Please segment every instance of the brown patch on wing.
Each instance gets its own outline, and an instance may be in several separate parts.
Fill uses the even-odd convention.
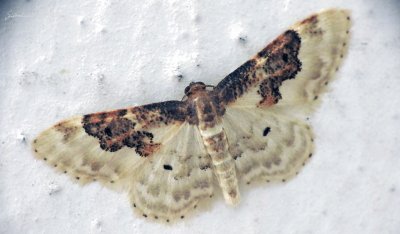
[[[82,121],[83,127],[88,134],[99,139],[100,146],[103,150],[113,152],[117,151],[124,147],[135,148],[136,153],[145,157],[150,155],[157,151],[160,147],[160,143],[153,142],[154,135],[148,130],[170,124],[181,123],[187,120],[194,123],[195,114],[190,116],[186,114],[189,109],[187,103],[176,101],[166,101],[168,102],[155,103],[142,106],[134,107],[128,110],[124,109],[108,112],[102,112],[93,114],[85,115]]]
[[[300,48],[301,39],[296,31],[292,30],[288,30],[268,45],[262,50],[252,59],[248,61],[226,77],[214,88],[214,93],[219,105],[219,115],[223,114],[225,105],[234,101],[240,97],[251,87],[260,84],[258,92],[262,97],[261,105],[268,106],[275,104],[281,97],[278,89],[284,80],[291,79],[301,70],[301,63],[297,56]],[[316,18],[311,17],[306,22],[315,22]]]
[[[294,78],[301,69],[301,62],[298,57],[298,55],[301,43],[301,39],[297,33],[292,30],[288,30],[280,36],[258,54],[258,57],[265,57],[266,61],[263,67],[268,76],[268,78],[262,81],[257,92],[261,95],[262,99],[259,104],[263,106],[270,106],[277,103],[281,96],[279,89],[283,81]]]
[[[125,146],[136,149],[134,150],[141,156],[149,156],[159,148],[160,144],[153,142],[153,134],[149,132],[135,130],[135,123],[128,119],[123,117],[127,113],[126,109],[109,112],[104,112],[86,115],[82,120],[83,127],[86,133],[99,139],[100,146],[103,150],[113,152],[120,150],[120,149]]]
[[[248,88],[252,86],[258,81],[255,75],[257,61],[255,59],[251,59],[242,65],[222,80],[214,89],[215,95],[219,100],[220,103],[226,104],[234,101],[241,96],[246,92]]]
[[[300,24],[314,24],[318,22],[317,19],[317,15],[311,15],[311,16],[307,18],[300,22]]]
[[[131,108],[130,110],[140,124],[143,129],[147,129],[153,127],[158,127],[162,124],[169,124],[180,123],[186,121],[192,124],[196,124],[197,120],[196,115],[192,107],[185,102],[175,101],[165,101],[167,102],[155,103]]]
[[[319,27],[318,26],[318,17],[317,15],[313,15],[309,17],[300,22],[300,24],[306,27],[306,32],[314,36],[321,35],[325,32]]]
[[[55,129],[63,134],[63,139],[62,139],[64,143],[70,140],[73,135],[75,135],[78,128],[78,127],[73,125],[69,126],[67,125],[69,124],[68,121],[64,121],[59,123],[54,126]]]

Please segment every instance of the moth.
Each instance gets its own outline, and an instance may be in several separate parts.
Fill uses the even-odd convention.
[[[313,112],[334,76],[347,50],[351,23],[348,10],[331,9],[314,14],[292,26],[253,57],[227,76],[214,87],[200,82],[193,82],[184,90],[185,98],[181,101],[168,101],[75,117],[62,121],[39,134],[32,144],[35,156],[81,184],[97,181],[108,187],[128,193],[132,208],[143,217],[170,222],[181,219],[220,190],[227,204],[236,205],[240,200],[240,185],[261,182],[285,181],[296,175],[313,154],[313,133],[305,118]]]

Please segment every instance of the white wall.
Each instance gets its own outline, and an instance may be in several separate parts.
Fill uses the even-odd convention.
[[[117,1],[17,0],[0,2],[0,233],[224,233],[400,233],[400,93],[400,4],[396,1],[341,1],[337,0],[321,1],[291,1],[235,0],[228,4],[224,1]],[[332,91],[323,97],[323,104],[313,119],[316,136],[316,151],[312,160],[296,178],[285,184],[264,186],[249,190],[243,188],[241,205],[236,208],[227,207],[222,199],[216,199],[211,210],[172,226],[153,223],[133,215],[126,196],[107,190],[96,183],[82,188],[33,158],[29,143],[37,133],[62,119],[73,115],[173,99],[181,99],[184,87],[192,81],[202,81],[213,85],[249,58],[291,24],[318,10],[330,7],[340,7],[352,10],[353,26],[350,50],[336,81],[332,85]],[[239,37],[247,38],[244,44]]]

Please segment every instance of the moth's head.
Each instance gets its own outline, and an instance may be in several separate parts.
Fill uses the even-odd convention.
[[[191,82],[185,89],[184,93],[186,94],[184,95],[188,97],[196,93],[201,92],[205,90],[207,86],[202,82]]]

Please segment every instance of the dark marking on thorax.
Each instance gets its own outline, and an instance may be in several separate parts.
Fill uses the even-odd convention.
[[[203,130],[210,128],[215,126],[215,124],[219,123],[220,116],[224,115],[225,110],[225,106],[220,104],[217,96],[215,96],[213,91],[202,90],[204,91],[199,91],[190,96],[188,100],[189,105],[194,107],[196,117],[197,117],[199,127]]]

